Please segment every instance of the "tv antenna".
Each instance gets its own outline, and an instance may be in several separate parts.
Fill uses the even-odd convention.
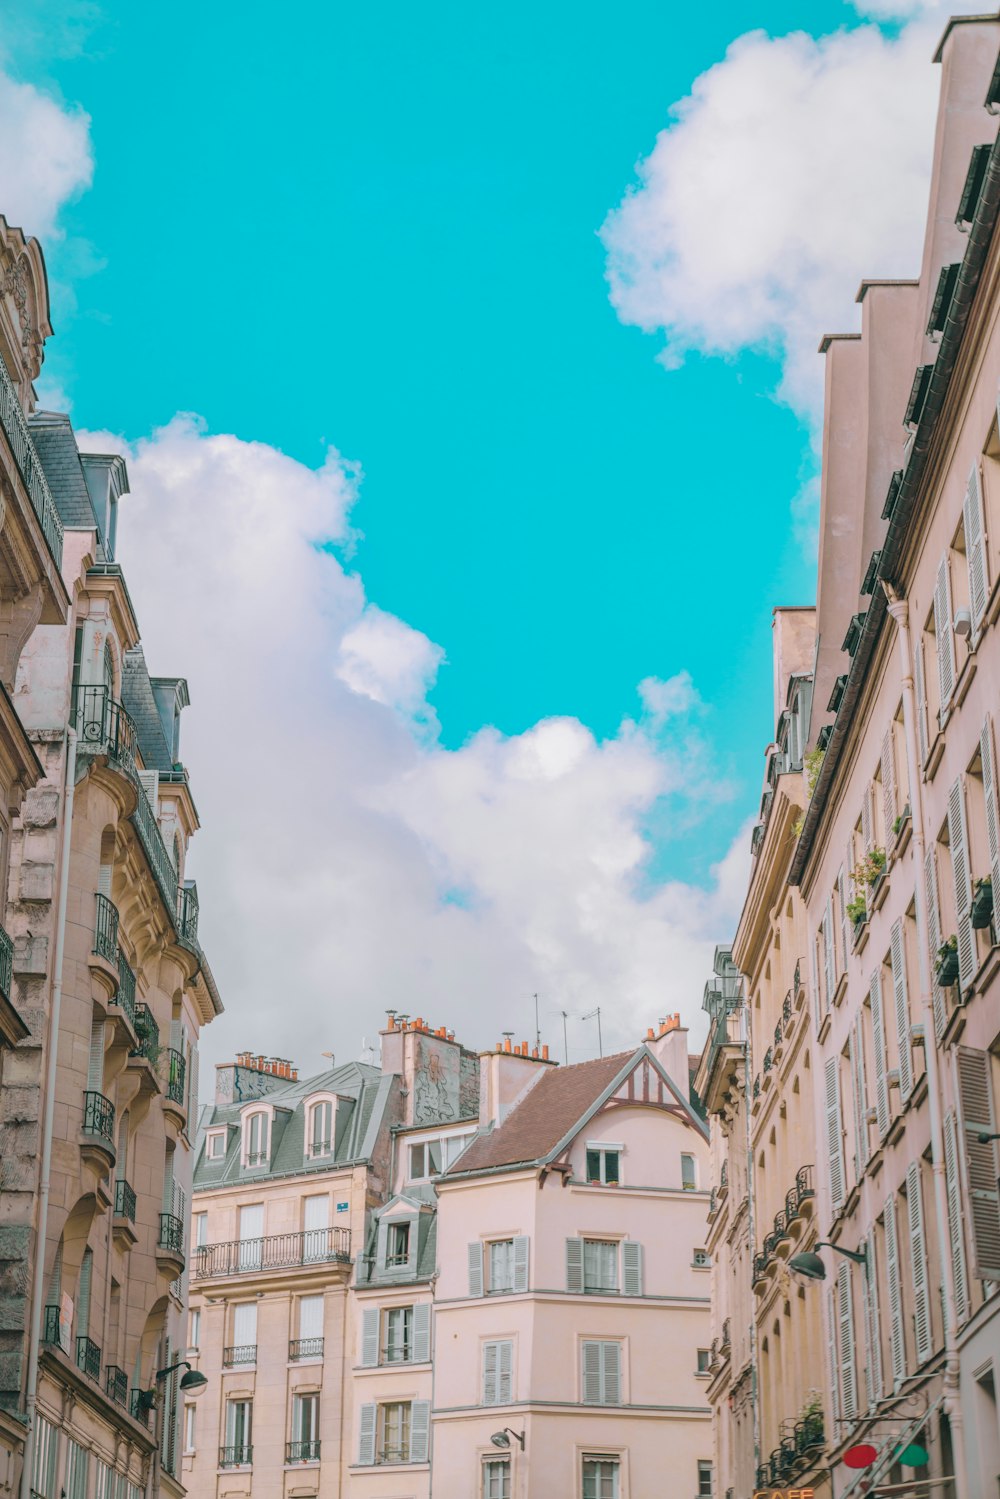
[[[599,1046],[599,1055],[603,1058],[603,1048],[601,1028],[601,1012],[599,1005],[594,1010],[581,1017],[584,1021],[596,1017],[597,1021],[597,1025]]]

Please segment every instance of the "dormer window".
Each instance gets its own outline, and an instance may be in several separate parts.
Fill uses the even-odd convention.
[[[227,1151],[227,1130],[215,1130],[208,1132],[206,1136],[205,1155],[207,1160],[218,1161],[225,1158]]]
[[[406,1221],[389,1224],[386,1242],[386,1256],[385,1263],[388,1268],[405,1267],[409,1261],[411,1221]]]
[[[243,1123],[244,1163],[246,1167],[259,1167],[269,1163],[269,1135],[270,1121],[269,1114],[263,1111],[257,1111],[246,1116]]]
[[[311,1104],[307,1111],[306,1148],[308,1157],[330,1156],[334,1147],[334,1125],[335,1111],[333,1101],[329,1099],[321,1099]]]

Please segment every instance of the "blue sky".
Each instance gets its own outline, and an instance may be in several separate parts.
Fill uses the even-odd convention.
[[[800,4],[722,4],[689,12],[659,2],[608,8],[567,3],[424,7],[299,4],[288,27],[273,6],[175,3],[170,7],[69,3],[21,7],[7,37],[5,78],[52,96],[70,119],[87,114],[93,180],[61,195],[46,242],[57,336],[49,346],[44,395],[64,394],[78,428],[107,429],[137,443],[184,411],[199,414],[203,432],[266,445],[296,461],[293,487],[333,449],[362,472],[333,529],[347,589],[362,590],[375,623],[390,615],[422,661],[403,707],[452,770],[489,727],[511,754],[546,720],[566,716],[615,753],[641,717],[650,754],[671,756],[664,784],[628,793],[628,820],[645,845],[623,861],[636,901],[674,882],[705,891],[757,801],[764,748],[773,729],[769,618],[774,603],[810,601],[815,582],[807,509],[815,411],[800,384],[773,396],[796,358],[819,381],[816,286],[836,285],[836,317],[850,318],[858,273],[887,265],[825,266],[822,248],[762,244],[774,313],[733,330],[759,286],[730,265],[726,327],[713,327],[713,242],[737,247],[762,233],[754,198],[712,187],[720,154],[703,128],[730,83],[771,108],[752,76],[803,18]],[[609,296],[609,237],[600,235],[694,82],[755,27],[762,33],[723,69],[675,140],[691,150],[668,167],[666,202],[678,215],[703,274],[674,275],[665,312],[655,275],[635,295],[647,312]],[[796,70],[785,116],[779,99],[761,126],[783,140],[816,88],[855,87],[858,66],[901,67],[850,5],[811,4],[809,32],[786,56]],[[497,890],[476,897],[476,872],[409,808],[404,832],[422,845],[449,919],[497,905]],[[661,718],[642,710],[637,685],[687,673],[695,687],[680,729],[663,745]],[[198,591],[197,568],[182,569],[171,590],[175,604]],[[201,544],[199,496],[187,494],[190,547]],[[732,901],[699,916],[707,925],[732,923]],[[357,803],[400,806],[384,785]],[[666,342],[686,356],[671,370],[657,357]],[[354,766],[363,757],[354,743],[329,752]],[[279,515],[286,500],[279,480],[266,501]],[[267,679],[249,713],[267,713]],[[412,782],[430,769],[427,757],[405,772]],[[434,973],[437,951],[410,956]],[[806,289],[779,280],[801,266]],[[420,656],[424,636],[444,657]]]

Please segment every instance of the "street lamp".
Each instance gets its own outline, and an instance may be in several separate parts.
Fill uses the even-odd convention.
[[[823,1281],[826,1277],[826,1267],[817,1253],[808,1251],[789,1258],[788,1264],[789,1270],[802,1276],[806,1279]],[[862,1264],[868,1274],[868,1260],[866,1252],[851,1250],[827,1241],[819,1241],[815,1248],[828,1247],[855,1263]]]
[[[180,1390],[191,1393],[200,1392],[208,1383],[207,1378],[201,1371],[194,1369],[188,1360],[181,1360],[164,1369],[157,1371],[153,1388],[139,1392],[139,1404],[143,1410],[147,1411],[155,1408],[157,1391],[155,1385],[165,1379],[179,1368],[184,1367],[187,1371],[182,1377],[179,1383]]]
[[[519,1442],[522,1453],[525,1448],[525,1433],[518,1433],[509,1428],[505,1428],[500,1431],[492,1434],[490,1438],[491,1443],[498,1448],[505,1449],[511,1447],[510,1438],[512,1437]]]
[[[1000,1134],[983,1131],[978,1133],[977,1138],[979,1144],[987,1144],[1000,1139]]]

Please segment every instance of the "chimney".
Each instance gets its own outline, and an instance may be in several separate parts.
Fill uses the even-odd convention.
[[[654,1035],[647,1031],[646,1045],[654,1054],[680,1092],[686,1098],[690,1090],[687,1040],[689,1031],[682,1025],[679,1011],[661,1018]]]
[[[508,1036],[501,1042],[497,1042],[494,1052],[480,1052],[479,1122],[481,1127],[489,1123],[500,1124],[515,1106],[543,1075],[545,1065],[554,1066],[549,1057],[549,1048],[547,1044],[530,1049],[528,1041],[512,1044]]]

